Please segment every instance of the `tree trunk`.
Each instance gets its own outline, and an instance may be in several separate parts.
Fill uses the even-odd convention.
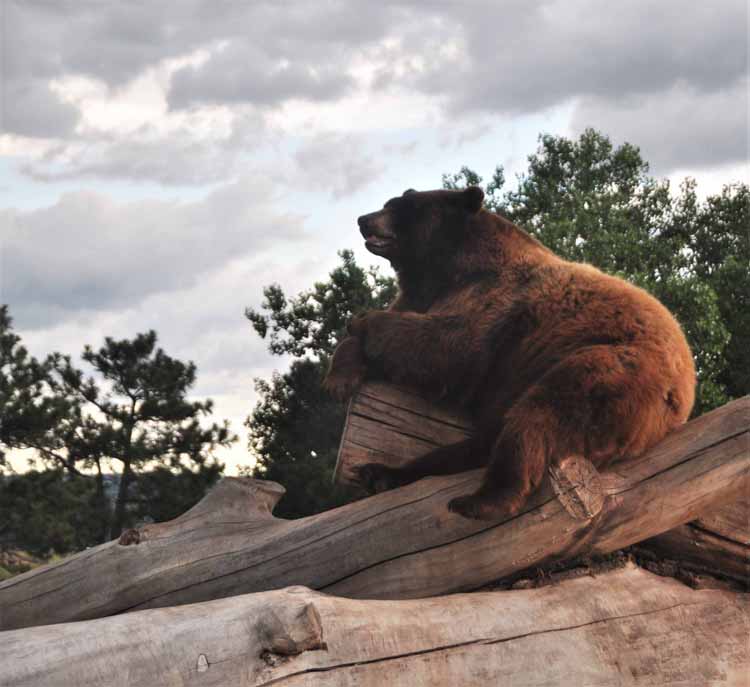
[[[101,461],[98,457],[95,461],[97,471],[96,476],[96,507],[100,514],[100,524],[99,522],[100,531],[97,536],[97,540],[104,544],[109,538],[111,517],[104,486],[104,480],[101,465]]]
[[[111,537],[116,538],[120,536],[122,532],[124,521],[128,490],[131,483],[133,475],[129,461],[124,461],[114,512],[110,534]]]
[[[284,491],[278,484],[248,479],[226,478],[192,510],[175,520],[124,532],[120,539],[0,583],[0,629],[99,617],[131,610],[177,605],[299,584],[346,597],[392,599],[417,598],[476,588],[527,569],[582,555],[611,552],[675,528],[745,493],[750,485],[749,398],[744,398],[703,416],[680,428],[642,458],[599,476],[602,502],[597,515],[569,514],[548,483],[528,502],[525,512],[506,521],[476,522],[450,513],[446,507],[449,499],[477,488],[482,471],[429,479],[294,522],[273,518],[271,510]]]
[[[750,652],[746,639],[750,624],[747,595],[715,590],[695,591],[669,578],[658,577],[631,565],[593,577],[582,577],[535,589],[463,594],[418,601],[365,601],[336,598],[298,587],[173,608],[145,611],[99,620],[5,632],[0,643],[0,685],[7,687],[95,687],[224,686],[309,685],[379,687],[387,684],[432,687],[452,687],[456,685],[531,685],[664,686],[746,685]]]
[[[135,414],[136,406],[136,399],[131,396],[132,401],[131,404],[129,417],[126,423],[124,454],[119,458],[123,464],[123,468],[116,500],[110,533],[111,538],[117,538],[121,535],[125,517],[125,510],[128,497],[128,490],[134,476],[131,468],[132,458],[132,448],[133,434],[136,422]]]

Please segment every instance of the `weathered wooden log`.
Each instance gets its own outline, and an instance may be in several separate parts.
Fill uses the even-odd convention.
[[[337,463],[334,473],[334,481],[343,484],[359,485],[354,467],[371,462],[397,467],[433,449],[459,442],[471,436],[473,432],[473,425],[469,416],[445,403],[431,402],[410,389],[379,382],[371,382],[364,385],[350,402],[339,450]]]
[[[468,416],[443,404],[431,403],[410,389],[390,385],[380,382],[366,384],[350,403],[334,474],[334,481],[343,484],[359,485],[355,468],[364,463],[377,463],[396,467],[437,447],[459,442],[471,436],[474,428]],[[550,468],[550,482],[563,507],[575,518],[592,518],[600,511],[604,500],[601,482],[596,468],[582,456],[568,456],[557,465]]]
[[[1,687],[136,687],[234,685],[310,685],[378,687],[386,684],[439,687],[458,685],[638,685],[696,685],[746,685],[750,648],[746,640],[750,625],[748,595],[723,591],[695,591],[671,579],[656,576],[631,565],[594,577],[583,577],[536,589],[462,594],[417,601],[363,601],[332,597],[298,587],[173,608],[145,611],[97,620],[3,632],[0,643]]]
[[[549,485],[543,486],[519,516],[500,522],[469,521],[446,510],[449,499],[477,488],[482,471],[429,479],[293,522],[274,518],[269,511],[284,490],[276,484],[254,480],[226,479],[203,501],[177,520],[124,533],[119,542],[111,542],[0,583],[0,630],[99,617],[126,611],[177,605],[300,584],[319,590],[354,598],[417,598],[476,588],[531,567],[583,554],[613,551],[676,527],[743,493],[750,485],[749,398],[743,398],[683,426],[646,455],[617,471],[600,474],[605,497],[601,511],[592,518],[574,518],[562,507]]]
[[[466,414],[448,405],[428,401],[412,390],[379,382],[366,384],[351,401],[339,451],[334,480],[343,484],[357,485],[356,467],[362,463],[375,462],[398,467],[432,449],[460,441],[472,435],[473,423]],[[700,518],[638,544],[637,552],[678,561],[689,570],[728,578],[750,588],[750,492],[746,492],[735,499],[720,503],[709,512],[695,512]],[[601,508],[603,497],[598,473],[588,461],[578,459],[551,471],[550,481],[562,504],[573,517],[592,517]],[[746,414],[745,425],[750,424],[750,408]],[[628,471],[628,465],[613,468]]]
[[[678,561],[685,570],[725,578],[739,582],[746,588],[750,588],[750,493],[746,492],[736,499],[720,505],[691,522],[637,544],[633,551],[640,555],[650,555],[656,558]]]

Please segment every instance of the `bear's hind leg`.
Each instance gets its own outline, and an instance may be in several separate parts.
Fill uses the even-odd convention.
[[[506,423],[492,450],[490,462],[480,487],[474,494],[453,498],[448,505],[449,510],[469,518],[487,520],[516,515],[542,480],[547,462],[547,445],[551,437],[550,420],[538,407],[533,414],[529,412],[530,404],[522,401],[506,416]],[[514,416],[520,419],[514,422]]]
[[[661,379],[641,363],[639,350],[624,346],[592,346],[578,351],[558,363],[524,394],[507,413],[503,430],[493,446],[491,460],[481,485],[476,493],[454,499],[449,503],[449,510],[477,520],[516,516],[541,483],[551,460],[559,461],[571,455],[583,455],[599,467],[620,456],[637,456],[663,437],[674,423],[671,410],[665,402],[663,386],[669,386],[667,379]]]

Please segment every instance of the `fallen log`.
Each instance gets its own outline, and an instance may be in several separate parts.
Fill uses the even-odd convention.
[[[0,643],[1,687],[112,687],[158,687],[162,685],[238,685],[258,687],[269,685],[310,685],[379,687],[385,684],[442,687],[470,684],[511,684],[515,687],[546,684],[631,685],[745,685],[750,652],[746,639],[750,624],[747,594],[721,591],[695,591],[670,578],[658,577],[631,565],[594,577],[584,577],[532,590],[474,593],[414,601],[363,601],[333,597],[298,587],[173,608],[144,611],[103,619],[5,632]]]
[[[380,382],[366,384],[351,401],[333,479],[340,484],[358,485],[356,467],[362,463],[374,462],[397,467],[435,448],[461,441],[471,436],[474,427],[469,416],[457,409],[443,403],[430,402],[412,390]],[[750,589],[750,492],[746,491],[734,499],[720,503],[709,512],[695,511],[700,518],[640,543],[634,550],[640,555],[677,561],[687,570],[728,579]],[[601,496],[596,470],[586,460],[550,474],[550,480],[563,505],[573,517],[592,517],[601,506]],[[750,424],[750,409],[745,416],[745,425]],[[578,468],[588,471],[576,474]]]
[[[676,560],[684,570],[738,582],[746,589],[750,589],[750,493],[746,492],[735,499],[720,505],[693,521],[639,543],[633,547],[633,552],[642,557],[650,556],[657,560]]]
[[[590,518],[574,518],[563,508],[548,483],[528,504],[524,512],[506,521],[480,522],[465,519],[446,510],[449,499],[477,488],[482,471],[429,479],[294,522],[275,518],[270,513],[284,489],[275,483],[227,477],[195,507],[176,520],[125,532],[119,539],[0,583],[0,630],[100,617],[128,611],[184,604],[300,584],[334,594],[354,598],[407,599],[474,589],[525,569],[587,553],[608,553],[679,526],[747,491],[750,479],[749,421],[750,398],[746,397],[692,421],[664,440],[648,454],[618,470],[600,475],[604,497],[601,512]]]

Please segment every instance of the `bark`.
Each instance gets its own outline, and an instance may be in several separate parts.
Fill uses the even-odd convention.
[[[125,517],[125,509],[128,497],[128,492],[133,479],[133,474],[129,460],[125,459],[123,462],[123,468],[120,479],[119,487],[114,509],[111,529],[110,533],[112,537],[119,537],[121,533]]]
[[[176,520],[124,532],[120,539],[0,583],[0,630],[93,618],[134,610],[177,605],[300,584],[350,598],[408,599],[474,589],[523,570],[582,555],[611,552],[672,529],[744,494],[750,485],[749,398],[744,398],[699,418],[681,428],[646,455],[617,470],[599,475],[604,498],[601,510],[594,517],[574,517],[561,505],[550,484],[545,485],[518,516],[501,522],[476,522],[448,512],[449,499],[477,488],[482,471],[429,479],[294,522],[274,518],[270,512],[284,491],[278,484],[249,479],[226,478],[198,505]]]
[[[109,527],[110,519],[109,506],[105,492],[103,475],[101,465],[101,460],[95,457],[96,472],[96,500],[97,506],[100,516],[100,531],[97,537],[97,541],[102,542],[106,542],[109,538]]]
[[[125,517],[125,510],[128,497],[129,488],[134,478],[132,467],[132,455],[131,457],[133,436],[136,420],[135,415],[136,399],[131,397],[132,399],[129,418],[126,420],[127,424],[127,429],[125,433],[125,449],[124,454],[121,458],[123,466],[119,487],[114,510],[111,531],[111,536],[116,538],[121,535]]]
[[[537,589],[478,593],[409,601],[363,601],[332,597],[298,587],[173,608],[146,611],[97,620],[4,632],[0,646],[0,685],[7,687],[100,687],[218,686],[311,685],[377,687],[387,684],[438,687],[458,685],[627,685],[721,686],[746,684],[750,651],[746,639],[750,624],[747,595],[722,591],[695,591],[672,579],[658,577],[631,565],[596,577],[584,577]]]

